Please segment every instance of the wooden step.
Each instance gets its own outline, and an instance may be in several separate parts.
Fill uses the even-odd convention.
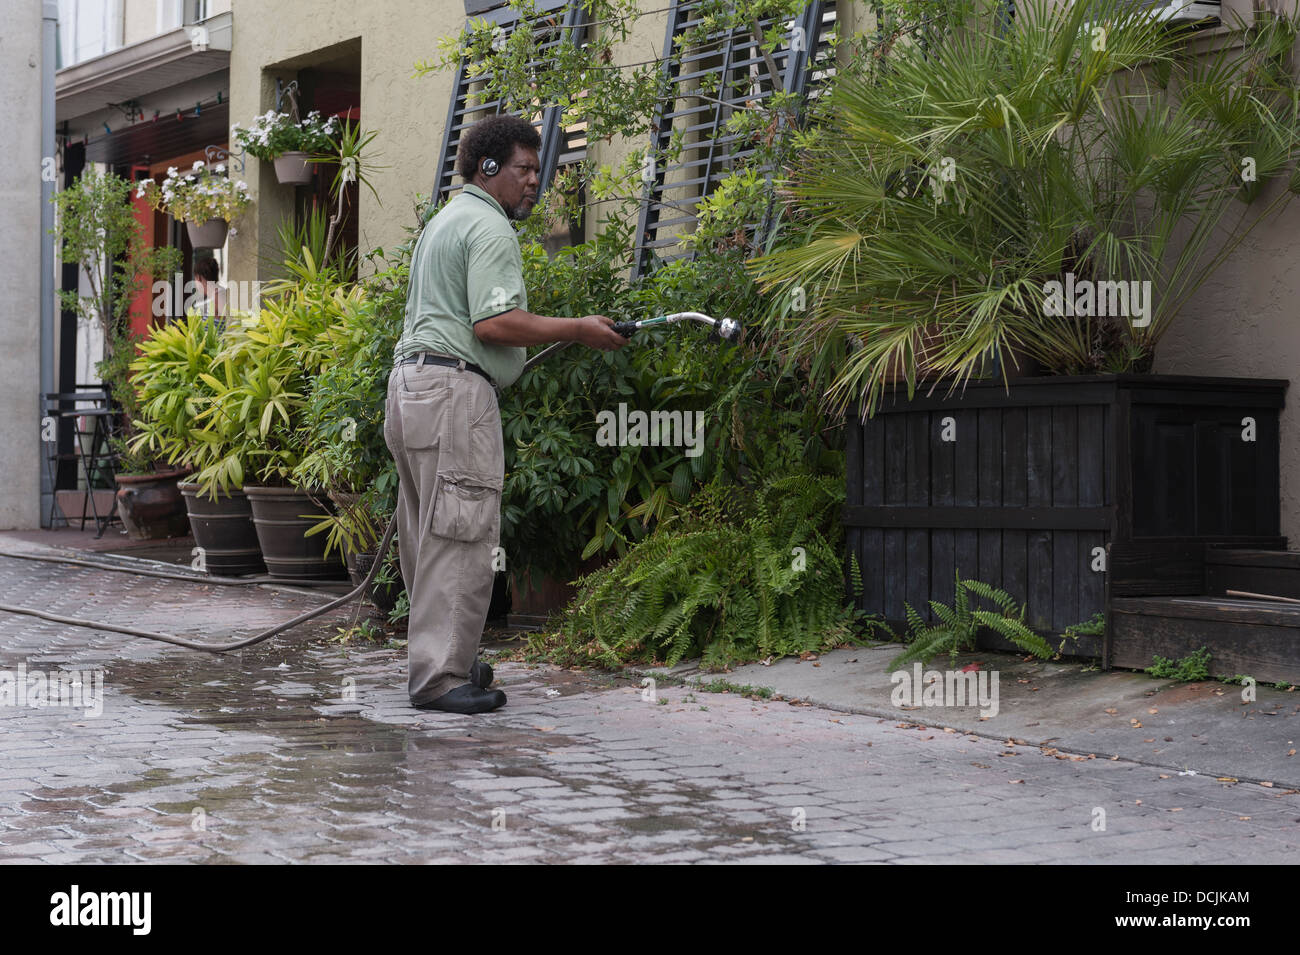
[[[1300,599],[1300,552],[1281,550],[1267,550],[1207,547],[1205,551],[1205,592],[1212,595],[1225,595],[1228,590],[1234,590]]]
[[[1300,604],[1207,595],[1195,596],[1112,598],[1109,625],[1109,665],[1135,669],[1149,668],[1155,655],[1173,659],[1182,658],[1205,645],[1211,653],[1210,672],[1215,677],[1250,676],[1262,683],[1286,682],[1300,685]]]

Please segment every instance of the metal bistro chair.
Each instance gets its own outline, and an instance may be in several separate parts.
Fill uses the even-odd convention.
[[[96,483],[114,488],[117,457],[110,443],[115,434],[116,411],[112,407],[109,393],[100,386],[78,384],[74,392],[44,394],[42,404],[42,417],[56,420],[71,419],[74,425],[74,452],[60,454],[56,433],[46,457],[51,487],[55,487],[59,464],[73,460],[77,461],[81,479],[85,483],[80,527],[83,531],[88,519],[93,519],[97,528],[96,539],[101,538],[107,527],[118,521],[115,497],[107,513],[100,515],[94,492]],[[60,510],[55,493],[51,504],[50,523],[54,527],[56,509],[69,527],[71,522]]]

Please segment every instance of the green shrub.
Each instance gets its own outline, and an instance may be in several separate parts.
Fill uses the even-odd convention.
[[[844,499],[842,477],[801,474],[771,479],[755,489],[713,483],[699,492],[686,510],[665,521],[617,561],[582,579],[579,593],[554,632],[533,637],[529,650],[564,664],[620,665],[634,662],[673,665],[687,657],[701,656],[705,667],[830,648],[856,639],[853,624],[858,613],[844,602],[845,579],[836,514]]]

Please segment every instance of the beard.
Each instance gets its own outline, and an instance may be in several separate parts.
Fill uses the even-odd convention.
[[[522,221],[528,218],[536,203],[535,200],[530,200],[524,199],[521,203],[506,210],[509,218],[513,221]]]

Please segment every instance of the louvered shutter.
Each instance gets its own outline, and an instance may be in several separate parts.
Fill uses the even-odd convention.
[[[676,39],[699,25],[700,0],[675,0],[669,14],[665,43],[665,83],[671,91],[654,123],[650,146],[653,155],[662,155],[678,131],[686,142],[680,159],[657,169],[642,198],[637,231],[636,274],[646,273],[657,259],[676,258],[679,228],[694,222],[697,203],[708,195],[731,167],[754,150],[724,129],[730,115],[747,102],[768,100],[774,92],[761,42],[747,30],[711,35],[701,47],[675,56]],[[813,64],[824,59],[835,24],[835,0],[812,0],[785,32],[786,42],[772,53],[783,90],[814,97],[830,71],[812,69]],[[697,95],[702,79],[716,77],[717,89],[702,96]],[[768,30],[776,21],[772,17],[759,21],[760,32]]]
[[[434,202],[441,202],[449,196],[454,187],[456,153],[462,134],[478,120],[504,112],[501,100],[482,100],[477,91],[481,91],[492,74],[469,75],[469,62],[463,59],[457,69],[440,154],[433,194]],[[560,166],[581,161],[586,155],[586,134],[580,129],[564,129],[560,127],[561,109],[552,105],[532,121],[542,138],[541,165],[541,192],[545,192]],[[538,48],[542,55],[560,43],[580,44],[586,40],[588,30],[586,13],[580,0],[539,0],[532,27],[539,39]],[[500,26],[507,33],[520,26],[517,13],[506,6],[475,13],[474,19],[485,19]]]

